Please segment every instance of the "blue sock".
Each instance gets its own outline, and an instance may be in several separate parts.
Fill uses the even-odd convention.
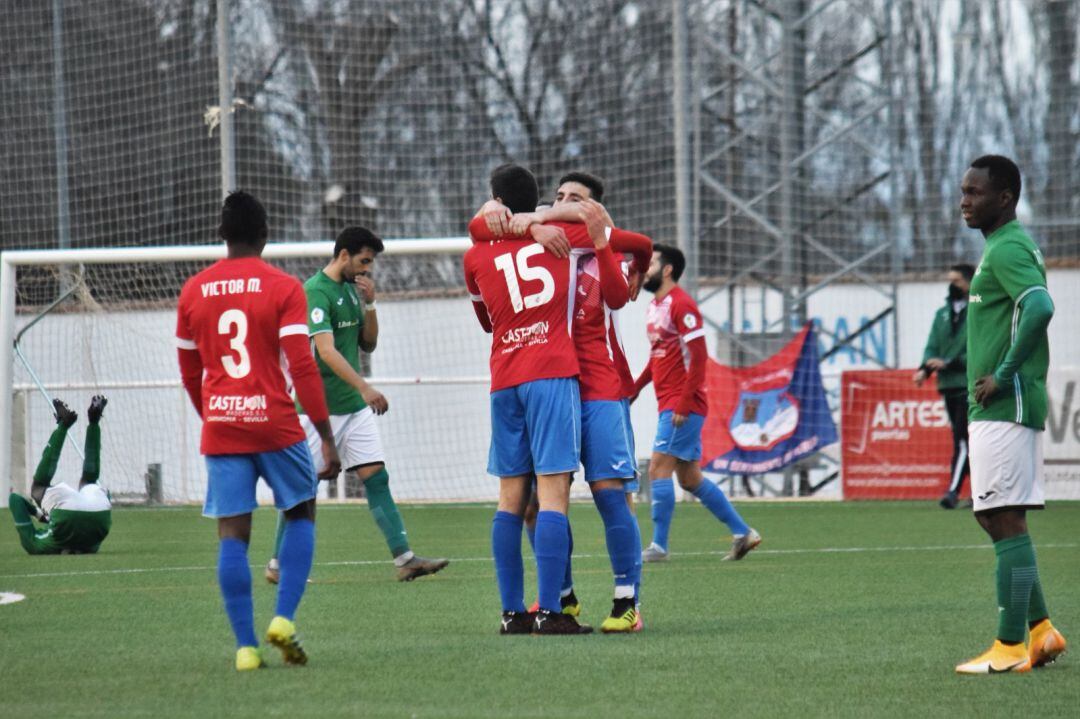
[[[568,546],[566,557],[566,565],[565,572],[560,594],[561,596],[569,593],[573,588],[572,565],[572,556],[574,544],[572,530],[568,520],[567,522]]]
[[[235,635],[238,647],[249,646],[258,646],[254,626],[251,573],[247,558],[248,544],[238,539],[226,538],[219,542],[218,579],[226,612]]]
[[[694,491],[694,495],[708,508],[710,512],[726,525],[733,535],[744,535],[749,532],[749,528],[731,504],[721,489],[709,479],[703,478],[698,488]]]
[[[635,556],[640,557],[640,547],[634,547],[635,533],[633,527],[634,523],[622,489],[603,489],[593,493],[593,498],[604,524],[607,548],[612,567],[616,587],[632,586],[634,582],[633,575]]]
[[[521,550],[521,538],[523,518],[505,511],[497,511],[493,519],[492,528],[492,550],[495,566],[497,583],[501,598],[503,611],[511,611],[524,612],[524,574]]]
[[[634,584],[634,594],[636,603],[641,604],[641,588],[642,566],[641,554],[642,550],[640,528],[636,514],[631,513],[635,552],[634,559],[634,563],[632,579]]]
[[[527,524],[525,526],[525,531],[530,545],[535,555],[535,519],[531,525]]]
[[[566,571],[565,565],[569,540],[568,520],[565,514],[553,511],[540,511],[537,516],[536,537],[537,544],[536,551],[539,602],[540,608],[557,613],[561,611],[560,590]]]
[[[652,542],[665,550],[668,548],[668,538],[674,510],[675,499],[673,479],[669,478],[655,479],[651,482],[652,499],[651,515],[654,526],[653,538]]]
[[[315,522],[308,519],[286,520],[279,557],[280,577],[277,596],[276,615],[292,620],[305,590],[312,565],[315,542]]]

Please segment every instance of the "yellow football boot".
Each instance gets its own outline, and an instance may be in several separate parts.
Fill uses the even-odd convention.
[[[1066,640],[1057,629],[1053,627],[1049,619],[1045,619],[1030,630],[1029,659],[1032,667],[1037,668],[1053,662],[1066,651]]]
[[[266,641],[279,649],[286,664],[293,665],[305,665],[308,658],[300,643],[294,622],[280,616],[275,616],[267,630]]]
[[[1003,644],[1000,640],[995,640],[991,648],[984,653],[964,663],[957,665],[955,669],[957,673],[971,675],[977,674],[1020,673],[1031,671],[1031,664],[1026,647],[1022,644],[1010,645]]]

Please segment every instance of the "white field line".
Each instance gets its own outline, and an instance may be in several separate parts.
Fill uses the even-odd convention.
[[[875,547],[843,547],[776,549],[758,549],[753,551],[753,556],[876,553],[975,550],[991,550],[993,545],[985,544],[968,545],[897,546]],[[89,576],[141,574],[175,572],[216,571],[216,566],[198,566],[157,567],[151,568],[125,568],[81,571],[10,574],[0,575],[0,579],[55,578]],[[317,562],[313,566],[363,566],[392,565],[392,560],[349,560],[351,561]],[[697,552],[672,552],[671,557],[717,556],[726,554],[727,550]],[[1077,549],[1080,544],[1074,543],[1037,544],[1037,549]],[[492,562],[491,557],[451,558],[451,563],[472,562]],[[591,559],[608,559],[607,554],[573,554],[574,560]],[[252,565],[253,570],[261,570],[263,565]]]

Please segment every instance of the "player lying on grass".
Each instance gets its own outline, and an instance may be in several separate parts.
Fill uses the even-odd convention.
[[[51,484],[68,431],[79,416],[60,400],[53,401],[57,425],[46,446],[34,475],[31,493],[32,501],[14,492],[9,496],[9,506],[21,544],[29,554],[69,554],[96,553],[111,529],[111,503],[105,490],[99,485],[101,436],[100,421],[107,399],[100,395],[92,398],[87,414],[88,422],[84,446],[84,461],[78,490],[65,483]],[[42,530],[35,530],[31,516],[47,524]]]
[[[337,236],[332,260],[303,284],[307,300],[307,330],[312,342],[323,385],[335,442],[345,471],[352,473],[364,484],[368,507],[392,554],[399,581],[410,581],[439,571],[448,565],[448,559],[429,559],[415,555],[411,549],[400,512],[391,494],[383,449],[375,417],[389,410],[387,399],[360,375],[360,350],[371,354],[377,346],[379,330],[373,273],[377,256],[384,248],[382,240],[366,228],[355,226],[346,228]],[[312,457],[320,457],[322,439],[303,407],[296,403]],[[273,584],[279,580],[278,557],[285,524],[280,515],[274,554],[267,566],[265,576]]]
[[[277,509],[284,511],[287,523],[280,553],[280,576],[275,613],[266,634],[267,641],[280,649],[286,664],[305,664],[308,656],[301,646],[294,621],[312,565],[315,536],[315,501],[318,478],[286,381],[287,370],[298,397],[321,435],[324,476],[335,476],[341,470],[318,370],[309,346],[306,321],[307,305],[302,286],[296,279],[260,259],[268,234],[266,211],[253,195],[236,191],[223,201],[219,234],[227,242],[227,257],[188,279],[179,297],[176,334],[180,369],[184,387],[203,422],[200,452],[206,456],[208,480],[204,515],[217,519],[219,542],[218,581],[237,646],[235,666],[240,672],[264,666],[254,628],[251,572],[248,557],[253,509],[257,508],[256,485],[261,476],[272,489]]]
[[[640,587],[640,532],[625,488],[637,479],[628,399],[633,383],[617,329],[615,312],[630,300],[631,288],[621,263],[621,252],[631,252],[642,274],[651,258],[651,239],[611,227],[610,219],[595,199],[603,196],[603,182],[588,173],[571,173],[560,179],[555,204],[549,209],[511,215],[500,205],[482,207],[483,225],[475,219],[469,230],[477,240],[493,240],[487,230],[509,230],[508,237],[558,228],[565,233],[573,249],[576,278],[572,332],[580,369],[579,383],[582,406],[582,461],[594,502],[602,517],[615,584],[612,611],[600,626],[603,632],[633,632],[642,629],[637,601]],[[574,591],[571,568],[572,533],[561,595],[562,612],[579,617],[581,608]],[[591,215],[595,217],[594,238],[582,221]],[[545,222],[564,223],[544,227]],[[529,512],[525,513],[528,532]]]

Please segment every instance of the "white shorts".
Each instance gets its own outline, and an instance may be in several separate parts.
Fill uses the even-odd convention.
[[[1043,508],[1045,504],[1043,482],[1043,441],[1042,432],[1008,421],[976,421],[970,423],[968,429],[973,510],[977,512],[1000,508]]]
[[[366,406],[362,411],[347,415],[330,415],[330,422],[343,469],[349,469],[362,465],[385,462],[383,448],[372,410]],[[322,441],[314,425],[306,414],[300,416],[301,424],[306,434],[308,447],[318,472],[324,468],[321,449]]]
[[[49,487],[44,494],[41,503],[41,507],[47,514],[56,509],[92,512],[110,510],[111,504],[106,491],[97,483],[85,484],[79,491],[65,483],[59,483]]]

